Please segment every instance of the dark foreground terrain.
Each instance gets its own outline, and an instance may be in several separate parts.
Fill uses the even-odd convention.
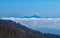
[[[4,20],[0,19],[0,38],[60,38],[60,35],[51,34],[45,33],[40,32],[35,30],[30,29],[18,23],[14,22],[10,20]]]

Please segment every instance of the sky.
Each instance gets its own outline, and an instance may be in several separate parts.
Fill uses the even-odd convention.
[[[43,17],[53,17],[58,18],[56,17],[60,18],[60,0],[0,0],[0,17],[19,17],[28,16],[37,15]]]

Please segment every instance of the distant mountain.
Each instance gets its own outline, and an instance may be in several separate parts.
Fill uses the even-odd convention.
[[[34,15],[32,16],[25,16],[20,18],[42,18],[40,16]]]
[[[51,34],[47,33],[43,33],[35,30],[30,29],[24,26],[19,23],[14,22],[10,20],[4,20],[0,19],[0,38],[60,38],[60,35]]]

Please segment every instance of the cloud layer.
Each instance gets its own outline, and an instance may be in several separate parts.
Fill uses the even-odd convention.
[[[39,28],[43,28],[56,29],[60,29],[60,18],[16,18],[12,17],[8,18],[4,17],[6,18],[0,18],[1,19],[12,20],[18,23],[22,23],[21,24],[26,26],[27,27],[35,29]]]

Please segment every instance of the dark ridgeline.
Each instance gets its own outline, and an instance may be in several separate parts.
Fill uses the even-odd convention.
[[[28,28],[24,26],[19,23],[14,22],[10,20],[4,20],[0,19],[0,38],[60,38],[60,35],[56,35],[52,34],[44,33],[34,30]]]
[[[32,15],[34,16],[25,16],[20,18],[43,18],[37,15]]]

